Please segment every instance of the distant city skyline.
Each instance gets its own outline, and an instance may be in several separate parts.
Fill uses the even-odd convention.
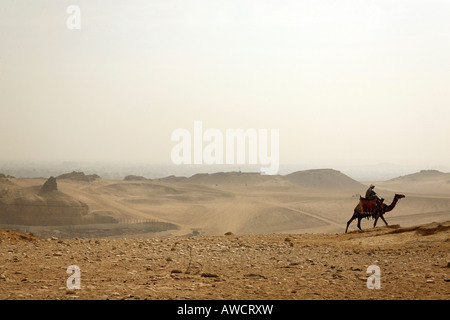
[[[204,128],[231,129],[279,130],[279,154],[280,174],[285,166],[338,168],[357,167],[370,168],[383,162],[416,169],[446,168],[450,161],[450,96],[447,89],[450,79],[450,46],[449,1],[386,1],[282,1],[256,0],[224,1],[131,1],[64,0],[44,1],[16,0],[0,2],[0,161],[26,161],[125,162],[172,166],[171,151],[176,143],[170,140],[172,132],[180,128],[193,129],[194,121],[202,121]],[[71,4],[80,8],[80,29],[68,29],[68,8]]]

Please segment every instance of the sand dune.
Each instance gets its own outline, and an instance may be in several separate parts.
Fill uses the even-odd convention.
[[[130,219],[148,219],[176,225],[179,229],[169,231],[174,235],[184,235],[194,232],[206,235],[221,235],[228,231],[238,234],[298,233],[313,232],[339,233],[344,231],[346,224],[359,200],[359,194],[365,194],[368,185],[354,180],[338,171],[330,169],[300,171],[284,176],[268,176],[257,173],[221,172],[210,174],[199,174],[189,177],[179,177],[171,176],[160,179],[147,179],[143,177],[129,177],[123,180],[112,180],[99,178],[91,179],[80,173],[65,175],[66,179],[57,179],[59,193],[88,206],[88,216],[99,215],[120,221]],[[435,190],[445,190],[448,174],[420,172],[416,175],[376,183],[376,189],[389,205],[396,193],[404,193],[407,197],[401,200],[393,211],[385,215],[387,221],[405,226],[428,222],[450,220],[450,193],[417,193],[413,191],[423,186],[430,185],[433,180]],[[34,197],[37,190],[47,179],[24,179],[2,178],[0,193],[7,188],[17,193],[22,192]],[[373,220],[362,220],[363,229],[372,228]],[[357,229],[354,223],[348,230]],[[5,202],[5,197],[0,197],[0,201]]]

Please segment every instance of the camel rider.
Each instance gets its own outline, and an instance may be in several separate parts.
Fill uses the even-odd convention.
[[[377,202],[383,202],[384,199],[380,199],[374,190],[373,190],[375,186],[372,184],[371,184],[366,193],[365,199],[366,198],[368,200],[377,200]]]

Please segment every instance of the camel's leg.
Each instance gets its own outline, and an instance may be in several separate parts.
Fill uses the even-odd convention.
[[[356,220],[356,216],[354,214],[351,219],[347,222],[347,224],[346,228],[345,233],[347,233],[348,228],[351,223],[355,218]]]
[[[380,211],[376,213],[375,219],[373,227],[375,228],[378,220],[380,217],[384,220],[384,217],[383,219],[382,215]]]
[[[383,221],[384,222],[387,227],[388,225],[388,224],[384,218],[384,216],[382,215],[380,216]]]
[[[362,217],[360,215],[358,218],[357,228],[358,226],[359,230],[363,230],[361,228],[361,225],[360,225]]]

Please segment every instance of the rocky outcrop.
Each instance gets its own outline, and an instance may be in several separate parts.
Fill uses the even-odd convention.
[[[56,180],[52,175],[43,185],[40,190],[42,193],[46,193],[54,191],[57,191],[57,184]]]
[[[88,206],[84,203],[73,198],[72,197],[57,190],[56,178],[50,177],[40,188],[39,186],[28,188],[21,187],[9,181],[0,183],[0,224],[35,225],[56,225],[79,224],[83,224],[83,217],[88,214]]]

